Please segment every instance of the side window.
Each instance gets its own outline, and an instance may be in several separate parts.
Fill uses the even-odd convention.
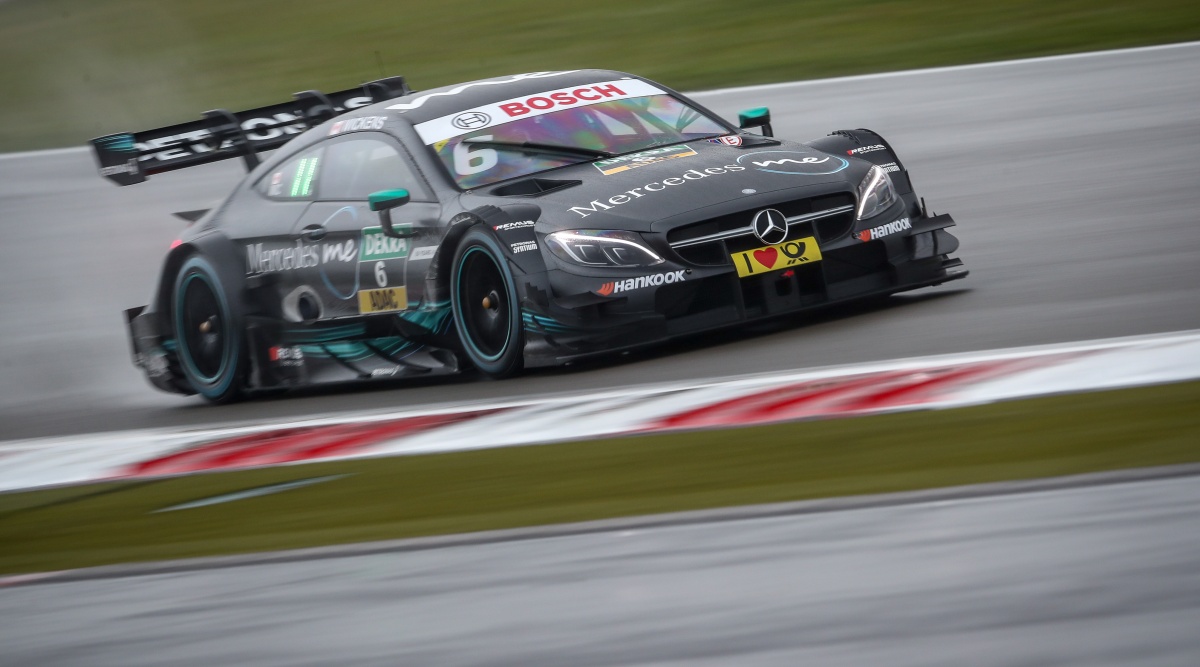
[[[282,163],[275,169],[260,179],[255,188],[259,193],[271,199],[284,200],[293,200],[312,199],[316,191],[316,181],[322,158],[323,149],[315,149],[303,153]]]
[[[327,146],[322,169],[319,197],[325,200],[366,200],[371,193],[383,190],[402,188],[408,189],[414,200],[430,200],[425,184],[415,173],[408,161],[395,146],[385,140],[368,136],[341,139]]]

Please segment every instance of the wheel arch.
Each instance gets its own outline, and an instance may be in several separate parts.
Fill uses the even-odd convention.
[[[805,145],[840,156],[847,155],[863,160],[885,169],[890,177],[898,195],[905,201],[906,208],[914,215],[920,213],[921,208],[908,171],[892,146],[881,134],[867,128],[861,128],[853,130],[837,130],[824,137],[804,143]],[[854,150],[872,146],[883,146],[882,150],[877,150],[856,154]]]
[[[895,165],[896,170],[891,172],[893,180],[903,179],[902,183],[895,183],[902,194],[913,190],[907,170],[892,146],[881,134],[867,128],[861,128],[853,130],[837,130],[824,137],[804,143],[807,145],[822,151],[839,155],[849,155],[879,166]],[[877,145],[883,146],[883,150],[877,150],[855,155],[854,150]]]
[[[451,285],[451,274],[454,258],[458,247],[466,233],[473,227],[480,224],[484,221],[473,212],[468,211],[454,216],[449,223],[447,231],[440,242],[426,276],[426,293],[432,302],[449,302]]]
[[[243,268],[238,262],[238,258],[232,251],[232,243],[224,235],[211,234],[182,243],[171,250],[165,259],[158,278],[157,289],[153,302],[156,310],[164,317],[170,318],[171,296],[177,273],[187,259],[194,255],[203,255],[219,273],[219,277],[225,286],[231,300],[240,311],[244,307],[242,296],[245,286],[245,274]]]
[[[244,379],[255,362],[245,346],[246,278],[235,244],[222,234],[213,233],[188,240],[171,249],[163,261],[156,285],[156,292],[151,301],[153,314],[164,337],[177,340],[176,345],[180,345],[174,309],[174,294],[178,277],[191,258],[200,257],[215,272],[222,289],[236,335],[240,338],[237,363],[240,370],[235,371],[242,379],[235,380],[239,388],[222,396],[211,396],[191,384],[183,367],[184,361],[178,352],[171,351],[177,368],[176,381],[183,386],[188,394],[199,393],[210,401],[222,403],[238,399],[242,393]]]
[[[518,254],[512,251],[512,243],[536,241],[532,226],[505,230],[505,226],[524,221],[536,221],[540,215],[540,208],[527,205],[518,205],[502,208],[486,205],[456,215],[450,221],[447,232],[441,241],[426,276],[427,282],[426,293],[435,301],[449,300],[452,265],[458,247],[469,230],[482,224],[489,227],[489,232],[497,241],[503,251],[503,258],[521,274],[527,275],[545,272],[547,268],[540,252],[526,252]]]

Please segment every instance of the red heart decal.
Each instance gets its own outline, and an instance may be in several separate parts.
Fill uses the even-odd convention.
[[[767,268],[772,268],[777,260],[778,258],[778,250],[772,246],[764,249],[756,250],[753,253],[755,260]]]

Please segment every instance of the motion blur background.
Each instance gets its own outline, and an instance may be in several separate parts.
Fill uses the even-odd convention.
[[[274,103],[301,89],[340,90],[366,80],[401,74],[418,90],[474,79],[519,72],[596,67],[635,72],[685,91],[1184,41],[1200,38],[1200,4],[1192,0],[1017,0],[770,0],[735,4],[724,0],[612,0],[590,3],[517,0],[481,3],[473,0],[294,2],[275,0],[0,0],[0,152],[82,144],[90,137],[190,120],[212,108],[240,109]]]
[[[106,460],[133,428],[184,434],[214,424],[279,422],[319,415],[550,396],[941,354],[1200,329],[1200,227],[1197,223],[1195,151],[1200,142],[1200,45],[720,93],[743,86],[1200,40],[1200,3],[1193,0],[614,0],[587,3],[534,1],[0,0],[0,472],[37,468],[39,451]],[[39,584],[0,577],[0,664],[381,664],[668,664],[1155,664],[1200,664],[1200,515],[1194,463],[1200,459],[1200,383],[1191,382],[940,410],[435,455],[348,460],[0,493],[0,575],[64,570]],[[416,90],[502,74],[586,67],[631,71],[687,92],[728,119],[748,106],[771,105],[777,134],[802,141],[842,127],[872,127],[890,138],[935,210],[954,214],[970,279],[873,304],[732,331],[565,371],[550,368],[497,384],[466,377],[435,383],[332,390],[218,407],[154,391],[131,364],[120,310],[142,303],[179,224],[170,213],[211,206],[245,173],[235,160],[159,176],[130,189],[104,182],[85,149],[18,155],[4,153],[83,145],[91,137],[188,121],[213,108],[245,109],[286,100],[296,90],[339,90],[382,76],[405,75]],[[947,488],[943,503],[867,499],[859,510],[682,525],[636,524],[638,515]],[[351,545],[338,557],[208,569],[170,562],[88,575],[72,568],[430,536],[451,536],[428,552]],[[473,543],[469,532],[615,518],[628,528],[552,538]],[[1153,480],[1072,488],[1058,476],[1131,468]],[[963,499],[954,486],[997,481],[1006,490]],[[162,508],[216,497],[239,500],[167,513]],[[1050,477],[1037,493],[1009,481]],[[245,492],[283,486],[291,490],[252,498]],[[292,489],[303,475],[321,483]]]

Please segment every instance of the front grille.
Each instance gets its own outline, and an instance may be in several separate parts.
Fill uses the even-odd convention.
[[[729,256],[722,243],[716,242],[677,248],[675,251],[682,259],[691,264],[701,266],[721,266],[729,262]]]
[[[729,263],[729,253],[760,247],[763,243],[753,234],[752,223],[754,216],[765,207],[758,207],[671,230],[666,237],[672,248],[681,258],[690,263],[703,266],[719,266]],[[850,232],[853,222],[854,197],[849,193],[838,193],[819,197],[796,200],[770,205],[788,217],[788,240],[814,235],[822,244],[843,237]]]

